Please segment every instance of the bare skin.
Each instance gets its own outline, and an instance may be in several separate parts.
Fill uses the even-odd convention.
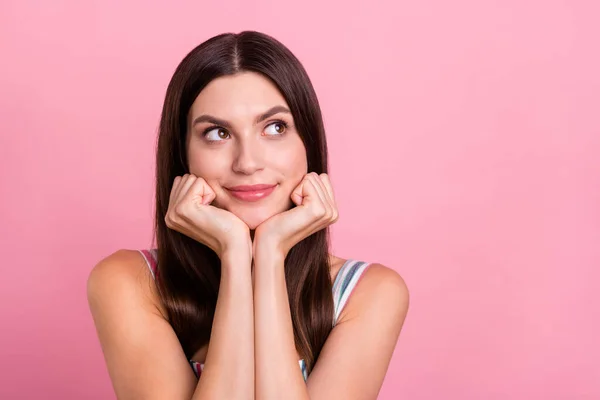
[[[121,250],[107,257],[95,266],[88,280],[88,298],[113,385],[119,399],[199,399],[220,398],[243,399],[329,399],[373,399],[377,397],[408,310],[409,298],[406,284],[397,272],[380,264],[371,264],[354,290],[329,336],[307,381],[303,381],[297,361],[301,356],[295,351],[282,263],[287,251],[302,239],[336,221],[337,213],[331,183],[326,175],[307,174],[306,150],[295,127],[289,108],[277,88],[267,79],[254,72],[214,79],[199,95],[189,111],[187,147],[190,175],[175,179],[166,220],[167,226],[205,244],[215,251],[222,261],[222,278],[210,346],[199,349],[192,359],[207,364],[199,382],[195,377],[160,302],[155,284],[142,256],[135,250]],[[252,202],[240,200],[231,189],[236,185],[270,184],[276,187],[266,198]],[[345,260],[330,254],[332,281]],[[255,277],[251,276],[251,265],[254,261]]]
[[[166,310],[161,302],[155,289],[151,287],[141,287],[140,290],[145,292],[145,297],[147,297],[148,307],[154,307],[166,320]],[[138,257],[137,263],[141,263],[142,265],[140,273],[146,275],[144,281],[153,280],[143,259],[137,250],[122,250],[130,254],[126,257],[134,259]],[[331,276],[333,282],[339,270],[346,260],[330,254]],[[191,360],[201,363],[205,363],[208,344],[199,349],[192,357]],[[298,358],[300,359],[302,355],[298,354]],[[135,269],[139,269],[139,265],[138,267]]]

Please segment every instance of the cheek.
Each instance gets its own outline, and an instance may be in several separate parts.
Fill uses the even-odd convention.
[[[211,188],[215,191],[216,197],[211,204],[216,207],[225,208],[222,202],[223,196],[222,190],[220,183],[225,173],[231,169],[231,161],[226,155],[221,152],[196,150],[188,152],[188,156],[189,172],[196,176],[204,179]]]
[[[297,142],[286,151],[278,153],[277,158],[276,159],[280,169],[288,179],[299,182],[307,172],[307,164],[306,151],[300,137]]]
[[[218,157],[210,152],[190,152],[188,156],[188,160],[190,173],[198,177],[202,177],[208,182],[218,179],[226,169],[225,166],[225,157]]]

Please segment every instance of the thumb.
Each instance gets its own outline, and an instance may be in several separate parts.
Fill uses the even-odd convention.
[[[297,206],[304,205],[308,202],[313,201],[319,198],[316,190],[309,177],[310,174],[306,174],[303,179],[300,183],[293,191],[291,195],[291,199]]]
[[[199,203],[203,205],[207,205],[211,203],[216,197],[215,193],[212,189],[206,182],[203,178],[197,178],[190,189],[190,191],[194,197]]]
[[[297,206],[301,205],[303,201],[303,197],[305,196],[305,186],[307,182],[307,180],[306,175],[303,179],[292,192],[290,197],[293,203]]]

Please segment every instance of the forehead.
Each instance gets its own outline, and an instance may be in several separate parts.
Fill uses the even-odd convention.
[[[209,114],[213,116],[225,118],[247,117],[253,117],[276,105],[288,106],[285,100],[274,83],[262,75],[254,72],[244,72],[239,74],[220,77],[210,82],[200,93],[192,105],[190,112],[192,118],[202,114]]]

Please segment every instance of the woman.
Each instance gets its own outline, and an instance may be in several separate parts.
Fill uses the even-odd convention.
[[[250,31],[213,37],[192,50],[178,66],[168,87],[162,113],[158,143],[155,230],[158,249],[118,251],[96,264],[88,280],[88,299],[113,386],[119,399],[376,399],[408,309],[408,291],[400,275],[383,265],[336,257],[328,253],[328,226],[338,219],[332,186],[327,174],[327,150],[321,114],[315,92],[301,64],[285,46],[265,34]]]

